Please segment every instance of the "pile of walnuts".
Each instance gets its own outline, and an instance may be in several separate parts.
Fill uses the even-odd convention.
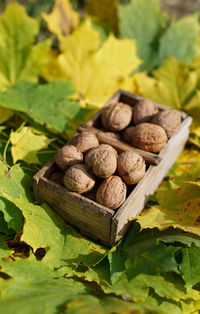
[[[67,146],[66,145],[57,152],[54,157],[55,162],[62,171],[62,173],[53,173],[50,179],[55,182],[64,185],[68,190],[82,194],[96,201],[102,205],[112,209],[116,209],[125,201],[127,192],[127,185],[135,185],[144,177],[146,169],[146,165],[142,156],[132,151],[128,151],[118,154],[116,150],[111,146],[107,144],[100,144],[98,139],[92,132],[86,131],[76,135]],[[105,132],[107,132],[108,136],[117,139],[121,138],[134,146],[143,150],[155,153],[160,152],[166,144],[168,139],[177,131],[181,123],[181,113],[175,110],[159,110],[155,103],[145,99],[137,103],[133,108],[126,104],[120,102],[111,104],[103,109],[101,116],[101,122]]]

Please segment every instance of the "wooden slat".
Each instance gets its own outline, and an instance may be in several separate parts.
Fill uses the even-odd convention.
[[[161,157],[155,154],[148,152],[142,150],[129,145],[121,141],[108,136],[107,134],[104,134],[104,132],[100,131],[97,129],[86,124],[83,125],[79,127],[79,129],[80,132],[85,131],[86,129],[95,134],[101,143],[108,144],[112,146],[119,152],[130,151],[130,150],[135,152],[142,156],[147,163],[155,165],[159,164],[161,160]]]
[[[99,239],[105,243],[109,243],[110,237],[110,233],[111,219],[114,214],[114,211],[98,204],[90,200],[85,197],[69,191],[63,187],[41,176],[38,182],[38,198],[45,201],[53,208],[58,212],[63,219],[88,234],[94,235],[95,239]]]
[[[140,213],[161,182],[168,171],[176,160],[179,155],[183,149],[188,137],[189,133],[189,128],[192,121],[192,117],[188,117],[183,121],[179,130],[168,142],[164,149],[160,153],[162,160],[159,165],[155,166],[150,166],[148,170],[142,180],[140,181],[124,203],[117,212],[113,219],[111,230],[111,242],[113,245],[123,236],[127,229],[129,224],[128,219],[134,217]]]

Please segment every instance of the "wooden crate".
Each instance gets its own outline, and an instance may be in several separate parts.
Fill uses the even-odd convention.
[[[107,208],[84,196],[68,190],[64,187],[49,180],[50,175],[55,172],[56,166],[53,160],[46,164],[33,178],[33,187],[35,199],[45,201],[61,215],[64,220],[79,229],[80,232],[102,242],[108,246],[112,246],[120,240],[127,230],[129,226],[129,219],[139,214],[143,209],[145,205],[153,194],[183,149],[189,134],[189,128],[193,119],[182,112],[182,122],[178,131],[170,138],[162,151],[158,154],[153,154],[139,150],[139,152],[145,159],[149,165],[145,175],[141,181],[136,186],[132,188],[126,200],[117,211]],[[101,109],[93,118],[80,128],[80,131],[84,129],[91,129],[97,136],[101,143],[106,143],[110,144],[120,152],[122,151],[134,149],[127,144],[107,137],[103,132],[98,129],[101,127],[100,121]],[[122,90],[118,90],[106,104],[105,106],[116,101],[120,101],[133,106],[140,100],[145,98],[140,96],[126,92]],[[161,111],[168,108],[163,105],[157,104]]]

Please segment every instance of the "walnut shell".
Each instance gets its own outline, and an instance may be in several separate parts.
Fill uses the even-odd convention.
[[[101,144],[101,145],[95,148],[94,148],[88,152],[85,158],[85,162],[88,166],[92,168],[93,173],[100,178],[106,178],[112,175],[115,171],[117,167],[117,153],[115,149],[111,146],[107,144]]]
[[[159,125],[164,129],[169,139],[174,133],[176,133],[177,132],[180,126],[181,122],[181,113],[178,111],[174,109],[166,109],[168,110],[164,110],[158,113],[153,117],[151,122]]]
[[[75,146],[71,145],[66,145],[57,151],[57,152],[54,157],[55,162],[59,167],[60,169],[65,170],[70,166],[79,163],[83,161],[83,156],[81,152],[77,150],[77,149]]]
[[[111,209],[115,209],[119,207],[125,201],[127,189],[125,184],[119,176],[111,176],[102,182],[102,183],[97,191],[96,197],[96,201],[100,204],[107,207]]]
[[[103,125],[105,129],[107,129],[111,131],[120,131],[127,127],[129,124],[132,118],[132,109],[129,105],[119,102],[120,103],[115,103],[111,104],[103,109],[101,116],[101,120]]]
[[[131,127],[127,127],[122,133],[122,139],[126,141],[126,142],[130,142],[131,140],[132,133],[135,127],[133,126],[129,126]]]
[[[150,121],[154,114],[158,113],[158,108],[155,103],[150,100],[146,99],[140,101],[134,106],[133,115],[133,121],[137,126],[137,124]]]
[[[84,132],[83,132],[74,136],[71,140],[70,143],[71,144],[77,147],[77,148],[80,152],[84,153],[90,150],[91,148],[99,146],[99,142],[97,138],[93,133],[86,131]]]
[[[132,145],[143,150],[155,153],[159,152],[163,149],[166,144],[168,139],[166,133],[163,128],[158,125],[150,123],[141,123],[134,127],[131,137],[130,141]]]
[[[81,194],[89,191],[94,187],[95,183],[95,179],[93,175],[86,165],[82,164],[77,164],[73,166],[72,166],[67,170],[65,175],[64,178],[64,184],[66,187],[66,188],[70,190],[78,193]]]
[[[136,184],[144,177],[146,168],[145,162],[143,158],[138,154],[132,151],[127,151],[122,153],[118,156],[117,165],[117,171],[120,177],[129,185]]]

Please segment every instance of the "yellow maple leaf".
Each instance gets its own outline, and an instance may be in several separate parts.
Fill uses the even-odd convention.
[[[199,177],[200,173],[200,165],[199,160],[197,163],[193,164],[188,168],[186,167],[184,172],[181,171],[176,174],[174,178],[163,182],[158,189],[156,193],[156,198],[159,204],[159,205],[150,207],[150,208],[143,211],[141,215],[135,218],[139,223],[143,229],[146,228],[158,228],[161,230],[171,227],[177,228],[200,235],[200,186],[197,181]]]
[[[136,54],[136,44],[134,40],[124,39],[118,39],[111,35],[108,38],[98,50],[99,42],[98,33],[91,28],[91,23],[88,19],[84,24],[62,42],[62,54],[58,56],[58,61],[64,77],[72,80],[77,91],[79,99],[83,105],[89,104],[100,108],[105,102],[116,90],[122,86],[124,87],[126,81],[129,87],[132,83],[132,78],[128,79],[129,74],[140,64],[140,61]]]
[[[38,135],[32,132],[32,130],[28,127],[23,127],[20,131],[12,132],[10,136],[11,144],[12,144],[11,151],[14,163],[18,160],[22,160],[28,163],[34,163],[39,164],[40,162],[37,156],[38,151],[47,147],[52,141],[53,140],[48,138],[44,135]]]
[[[48,61],[48,54],[50,50],[51,40],[47,40],[38,44],[33,45],[34,42],[39,30],[39,20],[32,18],[27,15],[24,7],[15,2],[11,2],[6,8],[6,10],[0,16],[0,90],[4,90],[7,85],[12,85],[21,79],[29,79],[27,80],[37,81],[43,67]]]
[[[0,106],[0,124],[4,123],[6,121],[13,115],[13,111],[9,109],[5,108],[4,108]]]
[[[104,23],[107,23],[114,32],[116,35],[118,31],[118,0],[104,0],[98,1],[94,0],[90,0],[86,5],[86,10],[89,15],[90,13],[90,15],[98,18],[98,20]]]
[[[191,97],[196,88],[198,75],[196,71],[190,71],[188,67],[183,63],[179,61],[172,57],[169,57],[160,68],[154,71],[153,72],[154,78],[148,76],[144,73],[140,73],[135,76],[135,80],[138,87],[138,92],[142,95],[165,105],[179,109],[184,109]]]
[[[45,66],[42,71],[41,76],[47,80],[47,81],[56,80],[64,80],[65,78],[60,67],[58,62],[58,58],[59,52],[56,50],[52,49],[49,55],[49,59],[48,66]]]
[[[188,172],[192,165],[199,161],[200,159],[200,153],[198,150],[192,149],[185,149],[181,154],[177,160],[178,167],[174,171],[176,175],[182,174]]]
[[[85,61],[89,59],[92,53],[97,50],[100,44],[99,34],[92,28],[90,19],[86,19],[86,21],[77,28],[73,33],[73,34],[61,39],[59,43],[62,54],[59,55],[59,53],[55,51],[52,51],[51,54],[50,66],[45,68],[43,72],[44,77],[48,80],[60,80],[73,77],[74,82],[79,75],[80,67]]]
[[[161,208],[161,206],[153,206],[149,209],[144,210],[141,215],[135,218],[141,226],[141,229],[152,228],[157,228],[161,230],[164,230],[170,227],[179,228],[185,231],[200,235],[200,198],[183,203],[181,208],[178,212],[174,212],[173,208],[169,209]]]
[[[188,66],[172,57],[170,57],[164,62],[163,66],[153,72],[154,77],[149,77],[144,73],[140,73],[136,74],[134,79],[137,87],[137,92],[141,95],[156,101],[159,103],[164,104],[170,107],[176,108],[180,110],[184,110],[187,114],[193,116],[193,122],[191,130],[196,136],[200,136],[200,93],[197,89],[199,85],[199,71],[192,71]]]
[[[55,33],[58,37],[60,41],[61,40],[69,34],[72,30],[76,29],[79,24],[80,19],[79,14],[75,11],[73,9],[71,4],[69,0],[56,0],[52,12],[49,14],[43,13],[43,17],[47,23],[49,28],[51,32]]]

